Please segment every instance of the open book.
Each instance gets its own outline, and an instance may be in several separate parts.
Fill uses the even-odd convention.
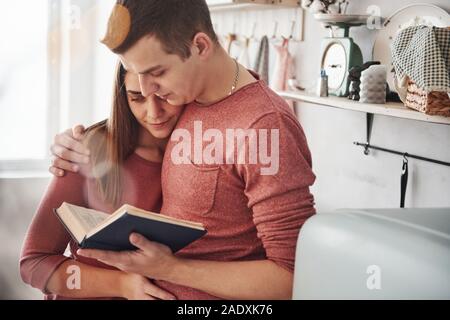
[[[57,216],[75,241],[79,244],[80,248],[85,248],[120,251],[125,250],[132,250],[136,249],[129,241],[129,235],[133,232],[141,234],[151,241],[159,242],[170,247],[172,252],[176,252],[204,235],[206,231],[202,224],[174,218],[160,214],[154,213],[133,207],[129,205],[124,205],[120,208],[110,215],[103,212],[74,205],[64,202],[60,207],[54,210]]]

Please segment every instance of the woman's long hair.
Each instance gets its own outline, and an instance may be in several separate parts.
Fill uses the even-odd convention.
[[[138,139],[140,125],[131,111],[128,101],[125,83],[125,78],[126,72],[121,63],[119,62],[116,68],[116,75],[114,83],[113,92],[112,110],[109,118],[93,125],[87,129],[84,142],[91,151],[91,155],[92,175],[96,181],[98,191],[101,196],[103,201],[115,207],[119,206],[122,196],[122,180],[121,169],[124,162],[135,150]]]

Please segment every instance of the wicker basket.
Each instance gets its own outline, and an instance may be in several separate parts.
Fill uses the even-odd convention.
[[[428,93],[421,88],[416,85],[411,79],[408,82],[406,99],[405,102],[405,106],[430,115],[438,115],[448,117],[450,117],[450,100],[449,96],[446,92],[442,92],[434,91]]]

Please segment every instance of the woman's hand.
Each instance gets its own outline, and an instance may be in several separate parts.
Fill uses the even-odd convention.
[[[120,283],[121,287],[122,297],[123,297],[129,300],[176,300],[176,297],[170,293],[160,288],[153,284],[151,280],[143,276],[137,274],[129,273],[125,273],[124,277],[122,278]]]

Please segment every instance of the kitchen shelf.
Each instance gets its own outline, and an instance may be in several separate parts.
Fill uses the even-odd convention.
[[[332,96],[326,97],[318,97],[312,94],[296,91],[284,91],[280,92],[276,92],[283,98],[295,101],[307,102],[324,106],[332,107],[374,114],[384,115],[394,117],[414,120],[440,124],[450,125],[450,117],[434,116],[429,115],[407,108],[401,103],[389,102],[385,104],[374,104],[362,103],[350,100],[344,97],[336,97]]]
[[[299,1],[295,0],[281,0],[265,1],[261,0],[252,2],[241,1],[237,1],[233,3],[218,4],[216,5],[210,5],[209,9],[211,13],[223,11],[242,10],[255,10],[272,9],[281,8],[300,7]]]

